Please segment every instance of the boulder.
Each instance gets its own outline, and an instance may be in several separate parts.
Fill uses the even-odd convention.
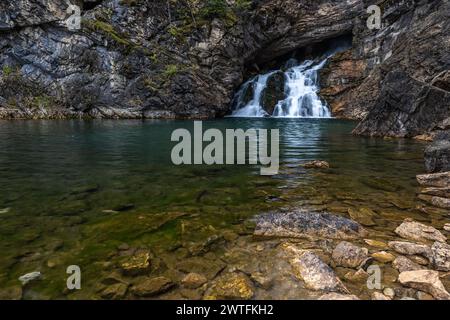
[[[382,251],[378,252],[371,254],[371,257],[375,259],[377,261],[381,263],[386,263],[394,261],[395,257],[394,255],[385,251]]]
[[[367,260],[369,259],[368,254],[368,249],[359,247],[348,242],[340,242],[333,251],[332,257],[337,266],[352,268],[358,268],[366,264]]]
[[[393,261],[392,266],[400,272],[421,270],[426,269],[426,268],[414,262],[406,257],[402,256],[399,256]]]
[[[398,280],[402,285],[426,292],[430,294],[435,298],[439,300],[450,300],[450,294],[446,290],[439,278],[439,272],[430,270],[418,270],[416,271],[408,271],[400,273]]]
[[[437,270],[446,272],[450,271],[450,246],[446,243],[435,242],[431,248],[432,253],[432,257],[431,259],[433,267]]]
[[[430,226],[425,225],[408,218],[404,220],[404,221],[395,231],[395,233],[404,238],[410,240],[422,242],[433,241],[445,242],[446,238],[440,231]]]
[[[432,252],[430,247],[426,245],[421,244],[417,244],[409,242],[396,241],[392,241],[388,243],[389,247],[398,253],[406,255],[418,255],[423,256],[429,259],[432,257]]]
[[[157,295],[166,292],[176,285],[169,279],[161,276],[162,277],[149,278],[145,279],[132,287],[131,292],[135,295],[141,297],[149,297]]]
[[[419,175],[416,177],[418,182],[421,186],[443,188],[450,187],[450,171],[446,172],[432,174],[429,174]]]
[[[189,273],[183,278],[181,282],[183,286],[189,289],[195,289],[200,287],[207,282],[207,278],[205,276],[195,273]]]
[[[349,292],[331,268],[320,259],[318,255],[311,251],[307,250],[300,250],[292,246],[288,246],[284,249],[293,257],[289,261],[293,269],[295,275],[301,280],[305,282],[305,286],[309,289],[333,292],[338,292],[348,294]]]
[[[427,172],[441,172],[450,171],[450,140],[436,140],[425,149],[425,165]]]
[[[316,238],[333,239],[348,240],[360,238],[366,236],[367,232],[361,225],[354,221],[343,217],[326,213],[310,213],[302,211],[292,211],[290,212],[273,212],[261,215],[256,218],[256,227],[254,233],[255,236],[270,237],[304,238],[309,239],[318,239]]]
[[[207,290],[204,296],[204,300],[247,300],[251,299],[254,295],[254,288],[252,283],[250,279],[245,275],[241,273],[228,273],[214,280],[211,285]]]

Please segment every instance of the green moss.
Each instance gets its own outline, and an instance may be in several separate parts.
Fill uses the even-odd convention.
[[[180,68],[176,65],[172,64],[171,65],[167,65],[165,70],[163,74],[164,77],[167,78],[171,78],[178,73],[179,69]]]
[[[86,23],[87,27],[98,32],[101,32],[106,36],[113,40],[118,44],[128,47],[132,47],[133,45],[130,41],[126,39],[124,35],[114,29],[114,26],[106,22],[98,20],[85,20],[87,21],[83,21]]]
[[[16,71],[16,70],[12,68],[12,67],[8,65],[4,65],[2,69],[3,74],[5,77],[9,77],[10,75]]]

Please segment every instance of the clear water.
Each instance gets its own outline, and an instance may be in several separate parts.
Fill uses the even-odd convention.
[[[377,212],[376,225],[372,229],[381,238],[391,237],[393,229],[404,217],[412,217],[437,225],[443,221],[440,215],[428,216],[417,210],[415,175],[423,172],[423,143],[404,140],[387,140],[352,136],[351,131],[355,123],[346,121],[321,119],[252,119],[229,118],[204,122],[204,128],[279,128],[281,137],[281,173],[273,177],[260,177],[258,166],[175,166],[170,163],[171,134],[174,129],[183,127],[193,130],[192,121],[0,121],[0,291],[19,285],[17,278],[26,273],[38,270],[45,276],[25,293],[25,298],[96,298],[98,280],[115,270],[118,246],[125,243],[133,247],[148,247],[157,255],[176,259],[176,250],[189,244],[202,243],[210,236],[230,230],[241,235],[248,234],[247,218],[273,208],[292,206],[329,211],[345,215],[346,208],[370,207]],[[83,290],[69,295],[65,294],[66,267],[72,264],[81,265],[83,272]],[[328,161],[333,168],[325,171],[306,170],[299,164],[316,159]],[[218,258],[226,248],[225,243],[214,250]],[[167,220],[174,212],[185,213],[181,218]],[[248,237],[241,241],[253,241]]]

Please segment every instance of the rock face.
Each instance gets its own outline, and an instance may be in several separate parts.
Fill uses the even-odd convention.
[[[353,48],[332,58],[321,73],[322,95],[329,102],[336,116],[362,120],[355,133],[372,135],[413,136],[444,127],[449,115],[449,27],[449,3],[445,0],[396,2],[384,0],[312,1],[278,0],[256,1],[233,1],[217,0],[215,8],[204,1],[185,2],[157,0],[123,1],[110,0],[96,1],[79,0],[73,2],[81,6],[81,30],[67,30],[65,20],[69,17],[66,0],[25,0],[20,2],[2,1],[0,5],[0,118],[53,118],[76,117],[125,118],[207,118],[222,116],[229,111],[234,91],[243,81],[247,71],[301,49],[344,35],[353,36]],[[382,7],[382,28],[378,31],[367,28],[366,21],[369,15],[362,14],[372,3]],[[267,110],[272,110],[275,95],[271,94],[264,103]]]
[[[365,236],[367,232],[361,225],[354,221],[338,216],[326,213],[311,213],[300,211],[294,211],[292,212],[273,212],[261,215],[256,218],[256,227],[254,233],[255,236],[270,237],[307,238],[307,239],[322,238],[347,240],[360,238]]]
[[[437,140],[425,149],[425,167],[428,172],[441,172],[450,171],[450,140],[446,137],[448,139]]]
[[[337,247],[333,250],[332,257],[335,262],[337,266],[352,268],[356,268],[360,267],[367,262],[368,258],[368,248],[361,248],[348,242],[340,242]]]
[[[398,235],[406,239],[422,242],[430,241],[434,241],[445,242],[447,238],[438,230],[430,226],[427,226],[410,219],[406,219],[395,231]]]
[[[435,298],[439,300],[450,300],[450,294],[446,290],[439,278],[439,274],[437,271],[425,270],[419,270],[417,271],[412,271],[402,272],[399,276],[399,282],[403,285],[426,292],[430,294]]]

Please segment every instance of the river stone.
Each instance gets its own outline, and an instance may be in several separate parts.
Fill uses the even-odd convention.
[[[358,269],[358,270],[354,272],[352,271],[349,272],[344,275],[344,278],[349,281],[354,282],[362,282],[367,280],[369,276],[369,274],[363,269]]]
[[[393,261],[392,266],[400,272],[421,270],[426,269],[426,268],[412,261],[406,257],[402,256],[399,256]]]
[[[371,254],[371,257],[375,259],[377,261],[381,263],[386,263],[394,261],[395,257],[394,255],[385,251],[382,251],[378,252]]]
[[[378,301],[387,300],[392,300],[392,299],[379,292],[373,292],[372,296],[372,300],[380,300]]]
[[[253,285],[250,280],[247,276],[241,273],[228,273],[214,280],[211,285],[207,290],[204,296],[204,300],[247,300],[251,299],[254,295],[254,290]]]
[[[431,204],[436,207],[444,209],[450,209],[450,199],[448,198],[446,198],[434,196],[434,197],[431,198]]]
[[[159,294],[164,293],[173,288],[175,284],[169,279],[165,277],[157,277],[153,278],[148,278],[142,281],[135,285],[131,288],[131,292],[135,295],[141,297],[147,297],[154,296]]]
[[[415,241],[423,242],[427,242],[428,240],[433,241],[445,242],[446,238],[440,231],[434,228],[415,221],[411,219],[407,218],[394,232],[403,238]]]
[[[448,223],[444,225],[443,229],[448,232],[450,232],[450,223]]]
[[[330,166],[328,162],[320,160],[315,160],[313,161],[308,162],[304,164],[303,163],[303,167],[309,169],[326,169],[330,168]]]
[[[360,300],[357,296],[348,294],[347,295],[343,294],[335,293],[329,293],[324,295],[323,295],[317,300],[325,300],[329,301],[334,300],[342,300],[340,301],[349,300]]]
[[[432,187],[438,187],[442,188],[449,187],[450,185],[450,171],[448,172],[444,172],[440,173],[432,174],[419,175],[416,177],[419,184],[423,186]]]
[[[201,257],[193,257],[191,258],[185,259],[177,264],[176,267],[179,270],[185,273],[198,273],[204,275],[208,279],[212,279],[221,271],[227,266],[220,260],[209,260],[205,258]]]
[[[128,258],[127,259],[126,261],[121,264],[121,268],[122,272],[126,275],[134,276],[141,275],[148,273],[150,270],[150,253],[148,252],[140,252]]]
[[[391,299],[394,299],[395,295],[395,291],[391,288],[387,287],[383,289],[383,294],[387,297]]]
[[[338,292],[348,294],[349,292],[331,268],[320,259],[314,252],[307,250],[300,250],[293,246],[289,245],[285,247],[285,251],[289,253],[292,257],[289,261],[293,269],[294,273],[299,279],[304,281],[306,286],[308,289],[325,291]]]
[[[365,264],[369,258],[368,253],[369,255],[369,250],[366,248],[362,248],[350,243],[350,242],[343,241],[339,243],[333,251],[332,257],[337,266],[349,268],[358,268]]]
[[[200,287],[207,282],[207,278],[205,276],[195,273],[189,273],[183,278],[181,282],[184,287],[191,289],[196,289]]]
[[[356,209],[349,208],[348,211],[349,214],[352,219],[358,222],[364,226],[373,226],[377,224],[373,221],[373,217],[375,214],[371,209],[367,208],[361,208],[358,210],[354,210]]]
[[[384,242],[375,240],[367,239],[365,239],[364,242],[368,245],[372,247],[378,248],[381,249],[386,249],[388,248],[388,244]]]
[[[354,221],[343,217],[326,213],[310,213],[302,211],[294,211],[292,212],[272,212],[258,216],[256,220],[256,227],[254,233],[255,236],[271,237],[279,237],[302,238],[313,240],[317,238],[350,240],[364,237],[368,233],[361,225]]]
[[[37,271],[29,273],[28,273],[19,277],[19,280],[22,284],[24,286],[33,281],[40,279],[42,275],[41,272]]]
[[[398,253],[406,255],[418,255],[423,256],[429,259],[432,255],[432,252],[430,247],[426,245],[421,244],[417,244],[409,242],[397,241],[392,241],[388,243],[389,247]]]
[[[126,294],[128,289],[128,285],[124,283],[117,283],[112,285],[111,285],[104,289],[101,293],[101,297],[105,299],[114,300],[119,300],[124,298]]]
[[[423,291],[430,294],[435,298],[439,300],[450,300],[450,294],[446,290],[439,278],[439,272],[430,270],[417,270],[415,271],[408,271],[400,273],[398,280],[402,285],[410,287],[419,290]]]
[[[446,272],[450,271],[450,245],[449,245],[445,243],[435,242],[431,248],[432,252],[432,259],[431,259],[433,267],[437,270],[442,271],[446,271]]]

